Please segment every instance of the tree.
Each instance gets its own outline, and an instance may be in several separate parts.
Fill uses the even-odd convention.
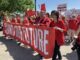
[[[33,1],[35,0],[0,0],[0,12],[1,10],[6,11],[13,12],[18,10],[19,11],[25,11],[27,8],[34,9],[34,2]]]
[[[8,6],[9,6],[9,4],[8,0],[0,0],[0,12],[1,10],[6,11]]]
[[[17,5],[18,9],[22,10],[26,10],[28,8],[33,9],[34,7],[34,5],[33,0],[18,0],[18,7]]]

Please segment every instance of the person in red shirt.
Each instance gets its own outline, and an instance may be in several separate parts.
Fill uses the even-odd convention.
[[[41,11],[39,16],[37,16],[36,20],[37,18],[36,23],[37,24],[40,26],[44,26],[49,27],[49,26],[51,22],[50,17],[49,19],[49,14],[48,14],[43,11],[42,13]],[[39,53],[40,59],[42,59],[42,57]],[[37,22],[37,20],[38,20],[38,21]]]
[[[68,34],[70,38],[70,42],[72,42],[74,39],[74,37],[73,37],[75,33],[75,32],[77,29],[77,20],[75,16],[72,16],[70,20],[69,18],[68,25],[68,29],[69,27],[67,34]]]
[[[76,31],[77,27],[76,28],[77,24],[77,20],[75,16],[71,16],[73,17],[69,20],[69,28]]]
[[[60,46],[64,44],[64,35],[65,27],[64,23],[60,20],[59,19],[59,12],[55,11],[52,11],[51,14],[51,16],[53,20],[50,24],[50,27],[53,27],[55,30],[55,44],[54,53],[52,59],[52,60],[56,60],[57,55],[59,56],[57,57],[61,60],[62,59],[60,51]]]
[[[68,27],[67,24],[65,17],[66,16],[61,15],[60,17],[59,15],[59,20],[61,20],[64,24],[66,29],[64,33],[66,36],[67,34]]]
[[[50,16],[49,13],[46,13],[43,23],[44,24],[45,24],[48,28],[51,22]]]
[[[24,17],[23,24],[29,25],[29,21],[26,15]]]
[[[6,16],[5,14],[3,17],[3,21],[6,22],[7,21]]]
[[[39,24],[42,26],[46,26],[49,27],[49,26],[51,22],[51,21],[48,14],[44,12],[41,12]]]
[[[16,23],[16,19],[15,16],[12,16],[11,23]]]
[[[16,17],[17,23],[20,23],[20,15],[16,14]]]
[[[6,21],[9,22],[10,22],[10,19],[8,15],[6,17]]]
[[[30,16],[29,19],[29,23],[31,24],[35,24],[35,21],[36,17],[34,16]]]

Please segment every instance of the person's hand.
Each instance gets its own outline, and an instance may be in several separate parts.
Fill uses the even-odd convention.
[[[58,27],[54,27],[54,29],[58,30],[62,32],[63,32],[63,29],[62,29]]]

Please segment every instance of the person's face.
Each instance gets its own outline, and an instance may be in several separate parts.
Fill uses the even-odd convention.
[[[54,22],[57,22],[57,16],[53,14],[50,16],[53,18]]]

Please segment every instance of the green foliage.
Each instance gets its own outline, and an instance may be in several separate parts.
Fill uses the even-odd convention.
[[[0,11],[7,11],[11,12],[18,11],[24,11],[29,8],[30,9],[34,9],[34,2],[33,1],[35,0],[0,0]]]

